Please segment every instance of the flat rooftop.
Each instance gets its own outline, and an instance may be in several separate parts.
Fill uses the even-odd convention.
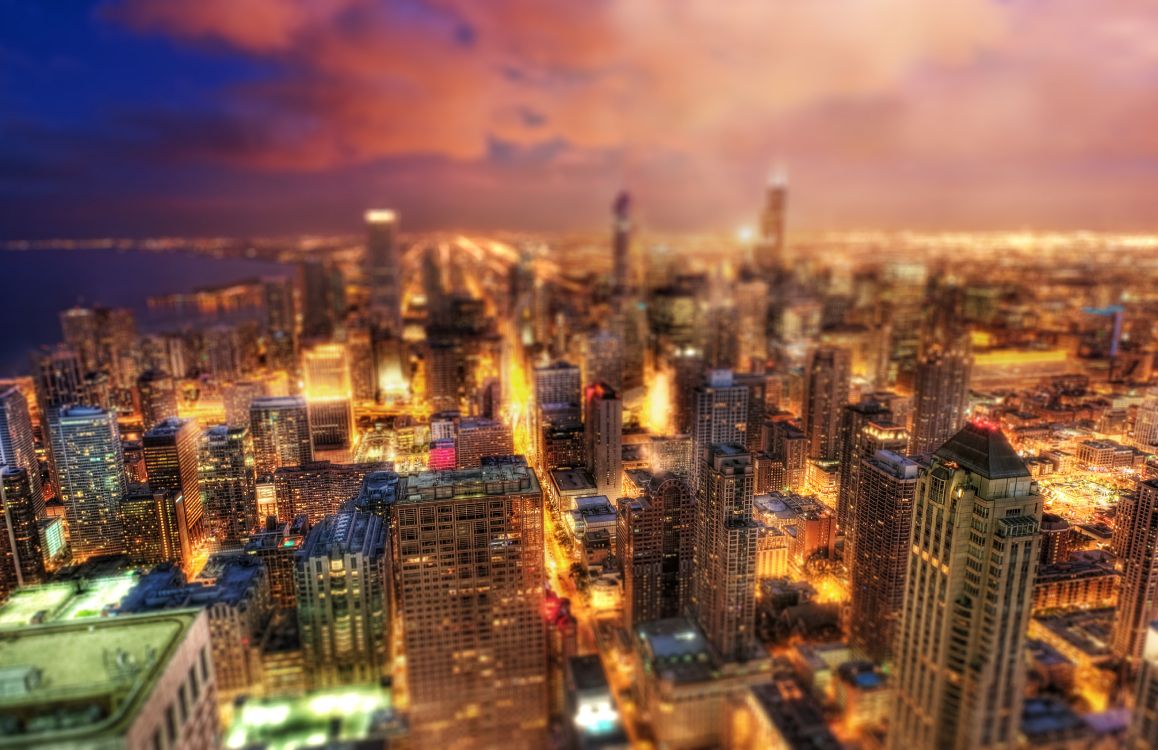
[[[27,679],[9,679],[0,694],[0,724],[6,725],[0,740],[0,746],[34,744],[48,746],[67,741],[69,747],[80,747],[123,731],[152,691],[152,687],[200,615],[199,611],[181,610],[162,613],[53,623],[9,631],[0,640],[0,674],[15,676],[23,672]]]
[[[346,688],[312,692],[299,696],[282,698],[250,699],[241,704],[235,713],[233,723],[225,733],[224,746],[231,749],[260,747],[264,750],[297,750],[301,748],[329,746],[329,743],[376,739],[381,740],[391,735],[398,722],[393,710],[390,690],[375,686],[353,686]]]
[[[0,629],[18,628],[37,622],[57,622],[99,617],[106,612],[118,609],[123,599],[137,584],[139,577],[135,572],[123,575],[56,583],[19,589],[0,607]]]
[[[537,476],[522,456],[497,456],[482,458],[482,466],[475,468],[422,472],[404,477],[399,489],[399,502],[426,502],[434,500],[516,494],[538,494],[541,490]]]

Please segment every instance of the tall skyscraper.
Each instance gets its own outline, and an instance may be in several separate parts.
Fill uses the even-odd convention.
[[[291,279],[283,277],[263,278],[262,286],[265,315],[264,319],[266,339],[265,361],[269,367],[282,369],[292,369],[296,364],[297,341],[297,331],[293,284]]]
[[[260,478],[271,475],[281,466],[299,466],[312,460],[313,455],[306,399],[299,397],[263,397],[254,399],[250,406],[250,425],[254,446],[256,475]]]
[[[217,425],[205,430],[201,441],[200,483],[208,536],[216,546],[238,547],[259,525],[256,496],[255,462],[252,438],[248,426]]]
[[[166,491],[174,497],[180,496],[182,513],[178,516],[178,528],[180,536],[181,562],[187,566],[192,562],[193,547],[203,539],[205,522],[199,465],[202,434],[195,420],[171,418],[162,421],[142,436],[144,459],[150,487],[155,491]]]
[[[781,169],[769,181],[766,192],[764,208],[760,216],[760,229],[755,251],[757,266],[766,273],[775,271],[784,266],[785,240],[785,222],[787,198],[787,180]]]
[[[344,345],[335,343],[326,343],[313,346],[303,352],[302,365],[312,444],[315,450],[320,450],[349,447],[353,434],[352,389],[347,351]]]
[[[898,447],[870,445],[862,429],[871,422],[884,423],[891,421],[892,414],[887,405],[870,398],[863,398],[860,402],[846,406],[843,411],[840,430],[840,482],[837,509],[838,526],[847,534],[852,524],[852,509],[855,504],[857,476],[862,458],[869,457],[883,447],[903,453],[907,450],[907,443]]]
[[[581,373],[579,368],[564,361],[558,361],[534,369],[535,398],[538,406],[553,404],[579,404],[581,396]]]
[[[808,440],[808,458],[816,460],[831,461],[839,458],[840,444],[840,424],[849,395],[850,362],[848,350],[832,347],[821,347],[810,353],[806,367],[802,408],[802,425]]]
[[[548,704],[546,626],[544,616],[543,493],[536,475],[521,457],[487,458],[480,468],[405,476],[391,527],[396,611],[402,624],[412,739],[420,747],[451,747],[461,750],[506,747],[529,750],[546,746]]]
[[[66,507],[70,543],[74,557],[79,560],[98,555],[120,553],[123,543],[123,534],[120,504],[126,485],[119,431],[115,415],[96,407],[75,406],[62,408],[50,414],[48,422],[53,458],[61,497]]]
[[[618,506],[616,542],[620,549],[617,553],[623,566],[623,605],[624,627],[630,634],[639,623],[681,616],[689,605],[693,571],[692,494],[686,478],[670,474],[648,476],[640,497],[618,499]]]
[[[692,427],[693,449],[693,490],[698,493],[700,471],[706,463],[709,445],[718,444],[747,445],[749,403],[750,390],[747,386],[737,383],[731,370],[713,370],[708,373],[704,382],[693,390],[694,416]]]
[[[326,688],[355,684],[373,684],[383,676],[387,668],[388,626],[386,526],[380,516],[346,509],[329,517],[314,527],[296,556],[297,613],[305,666],[312,688]]]
[[[33,496],[28,471],[18,466],[0,466],[0,602],[7,598],[10,592],[19,587],[30,586],[42,582],[45,573],[40,541],[36,502]]]
[[[695,561],[694,612],[705,635],[725,661],[745,660],[752,655],[755,643],[756,548],[759,526],[753,519],[753,501],[755,474],[752,456],[739,445],[714,444],[709,447],[702,469],[695,510]]]
[[[604,383],[618,390],[623,388],[624,363],[623,340],[619,335],[609,331],[597,331],[587,335],[584,340],[584,358],[583,367],[584,385],[588,386],[598,383]]]
[[[904,599],[906,569],[909,562],[909,540],[912,523],[912,503],[918,476],[919,464],[890,450],[880,450],[872,456],[859,459],[858,495],[849,527],[858,541],[852,549],[850,564],[850,644],[875,662],[888,661],[893,653],[894,638]]]
[[[16,385],[0,386],[0,466],[25,469],[35,513],[38,516],[43,514],[44,506],[40,467],[36,455],[34,436],[29,406],[26,398]]]
[[[588,468],[595,480],[598,494],[607,496],[613,500],[621,494],[622,480],[622,416],[623,404],[618,394],[608,385],[600,383],[587,386],[584,392],[584,431]]]
[[[368,210],[364,216],[367,227],[367,238],[364,262],[364,276],[370,292],[370,315],[375,326],[386,329],[397,335],[402,333],[401,266],[401,254],[397,245],[397,214],[391,210]]]
[[[137,388],[142,427],[147,431],[163,420],[178,417],[178,402],[176,389],[172,378],[166,371],[148,370],[140,375],[137,380]]]
[[[1139,482],[1132,496],[1123,498],[1119,505],[1118,532],[1115,537],[1120,540],[1120,558],[1122,562],[1122,580],[1111,642],[1112,652],[1129,667],[1130,673],[1136,673],[1142,659],[1145,639],[1151,623],[1158,619],[1158,520],[1158,478]]]
[[[621,292],[631,287],[630,268],[630,257],[632,225],[630,215],[631,197],[626,191],[622,191],[617,194],[613,206],[613,288],[617,291]]]
[[[129,485],[122,499],[120,508],[124,529],[125,553],[132,562],[143,566],[187,560],[187,551],[182,544],[188,544],[188,536],[183,527],[185,514],[183,498],[180,494],[161,489],[154,490],[147,484]]]
[[[903,612],[895,646],[897,702],[889,733],[889,748],[937,748],[960,750],[1014,746],[1019,735],[1026,677],[1025,644],[1038,556],[1038,530],[1043,504],[1028,470],[997,426],[973,421],[935,451],[931,465],[920,471],[913,502],[913,520]]]
[[[84,378],[85,371],[82,358],[77,351],[69,347],[61,345],[51,348],[38,350],[32,354],[33,375],[41,414],[48,415],[53,410],[67,405],[84,404],[85,385]]]
[[[346,307],[344,280],[338,267],[331,262],[321,259],[310,259],[300,264],[301,293],[302,333],[303,338],[325,338],[333,335],[336,324],[340,321]]]
[[[914,404],[911,453],[918,454],[933,451],[958,430],[964,421],[968,404],[968,393],[972,364],[972,351],[969,330],[960,322],[960,314],[950,302],[933,307],[923,329],[917,354],[913,378]],[[955,296],[951,289],[944,293],[952,300]]]

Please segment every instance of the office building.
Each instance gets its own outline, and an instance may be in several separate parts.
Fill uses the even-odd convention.
[[[1120,553],[1122,578],[1117,611],[1111,641],[1113,653],[1127,664],[1131,674],[1136,673],[1141,663],[1146,636],[1151,623],[1158,619],[1158,555],[1154,554],[1158,547],[1158,479],[1150,479],[1138,483],[1132,496],[1120,502],[1121,516],[1118,523],[1122,524],[1122,545]]]
[[[389,638],[387,563],[387,532],[382,517],[354,510],[343,510],[314,526],[295,556],[298,624],[306,671],[311,687],[322,688],[377,682],[386,674]]]
[[[253,534],[245,547],[245,553],[259,560],[266,569],[270,587],[271,605],[277,610],[296,610],[297,600],[295,555],[303,545],[310,530],[310,524],[307,516],[301,515],[289,521],[280,523],[273,519],[268,520],[263,530]],[[296,624],[296,614],[293,618]]]
[[[263,397],[252,400],[250,408],[250,426],[254,447],[256,475],[260,478],[271,475],[279,468],[299,466],[312,460],[313,455],[306,399],[299,397]]]
[[[584,430],[587,466],[595,480],[598,494],[616,499],[621,493],[622,481],[622,417],[623,403],[617,392],[604,382],[587,386],[584,392]]]
[[[343,344],[327,343],[315,345],[303,352],[302,365],[310,431],[314,451],[349,447],[353,436],[352,388],[347,350]]]
[[[693,607],[703,633],[725,661],[743,660],[751,657],[755,644],[756,549],[759,526],[753,519],[754,468],[752,456],[739,446],[718,444],[709,447],[698,490],[694,515],[694,539],[695,583],[693,591]]]
[[[148,431],[163,420],[178,417],[178,398],[173,378],[166,371],[148,370],[140,375],[137,379],[138,410],[140,415],[143,430]]]
[[[888,405],[870,397],[862,398],[858,403],[847,405],[843,410],[840,429],[840,477],[837,510],[838,523],[845,534],[851,525],[851,512],[856,496],[856,477],[862,459],[873,455],[878,447],[861,446],[865,441],[862,429],[871,422],[892,422],[892,414]],[[904,454],[907,448],[907,443],[898,449],[891,447],[887,448]]]
[[[832,347],[822,347],[809,354],[805,372],[804,391],[801,413],[802,424],[808,443],[808,455],[810,459],[826,461],[838,460],[840,456],[840,425],[849,396],[850,361],[848,350]]]
[[[613,290],[621,293],[632,286],[631,271],[631,240],[632,224],[630,214],[631,197],[626,191],[622,191],[617,194],[612,207],[613,213],[613,236],[612,240],[613,256],[612,283]]]
[[[638,623],[680,616],[690,603],[690,591],[693,575],[692,494],[686,478],[677,475],[640,472],[635,474],[641,495],[634,497],[619,498],[618,505],[616,542],[618,546],[617,555],[623,567],[623,610],[624,626],[630,633]]]
[[[366,250],[363,267],[363,275],[370,294],[369,303],[372,322],[377,327],[385,329],[397,335],[402,334],[402,282],[400,277],[402,269],[401,254],[397,244],[397,213],[391,210],[367,210],[364,216],[367,228]]]
[[[44,506],[40,466],[37,458],[31,416],[28,402],[18,386],[13,384],[0,384],[0,466],[6,466],[25,470],[32,500],[38,516],[43,514]]]
[[[66,509],[71,549],[75,559],[82,560],[93,556],[118,553],[122,551],[123,533],[120,504],[126,485],[118,425],[112,413],[95,407],[73,406],[62,408],[49,416],[48,422],[54,467],[57,475],[60,495]]]
[[[860,474],[864,469],[864,461],[883,451],[902,454],[906,451],[909,441],[909,434],[903,427],[887,420],[874,420],[863,424],[851,438],[848,445],[850,453],[841,459],[841,475],[849,481],[848,493],[843,483],[840,487],[837,509],[837,521],[846,538],[846,557],[851,559],[855,547],[857,530],[856,517],[856,505],[860,497]],[[845,471],[848,464],[856,464],[850,467]]]
[[[765,205],[760,215],[759,226],[759,235],[754,253],[757,266],[765,273],[774,273],[783,267],[785,259],[785,223],[787,196],[787,187],[785,175],[780,171],[771,178],[766,188]]]
[[[455,459],[458,468],[475,468],[481,465],[482,459],[493,456],[510,455],[513,450],[513,437],[509,426],[503,422],[485,418],[468,418],[459,421],[457,430]]]
[[[534,368],[534,383],[536,404],[541,407],[550,404],[579,404],[581,400],[581,368],[563,361],[557,361],[551,364]]]
[[[299,263],[299,274],[301,293],[301,334],[304,339],[324,339],[333,335],[337,323],[341,320],[346,308],[344,279],[337,264],[323,258],[312,258]]]
[[[850,558],[850,644],[873,661],[882,662],[889,660],[904,599],[906,570],[909,560],[909,538],[912,520],[912,504],[918,477],[918,464],[890,450],[881,450],[871,457],[860,459],[858,496],[850,527],[858,541]]]
[[[40,530],[36,510],[37,504],[33,495],[28,473],[25,469],[14,466],[0,466],[0,602],[7,598],[10,592],[20,587],[38,584],[44,579],[45,569],[40,539]]]
[[[968,332],[958,332],[943,339],[925,339],[917,356],[914,377],[914,405],[911,454],[929,453],[945,442],[964,423],[968,406],[969,385],[972,366],[972,352]]]
[[[255,461],[252,439],[247,425],[216,425],[204,431],[200,448],[200,485],[206,521],[206,534],[216,547],[238,547],[259,525],[256,492]]]
[[[196,421],[171,418],[159,423],[142,437],[145,464],[151,490],[168,492],[173,498],[181,497],[179,505],[183,512],[178,515],[177,523],[179,532],[182,564],[191,565],[194,548],[205,536],[205,522],[199,465],[202,435]]]
[[[584,339],[583,382],[585,388],[598,383],[603,383],[616,390],[621,390],[623,386],[624,368],[624,345],[621,337],[610,331],[602,330],[587,334]]]
[[[748,436],[749,388],[736,382],[731,370],[714,370],[709,372],[703,382],[693,390],[692,398],[694,419],[692,424],[693,462],[692,468],[693,490],[698,491],[700,471],[705,463],[709,446],[716,444],[747,445]]]
[[[0,745],[24,748],[40,747],[69,748],[199,750],[216,747],[218,740],[216,681],[210,652],[208,616],[198,610],[180,610],[161,613],[60,621],[28,626],[6,632],[4,649],[0,649],[0,672],[6,676],[7,689],[0,693]]]
[[[371,473],[385,469],[387,465],[379,463],[341,464],[322,461],[308,463],[298,467],[282,467],[275,472],[273,478],[278,519],[284,523],[304,514],[312,524],[318,523],[328,516],[338,513],[343,504],[359,496],[365,478]]]
[[[486,458],[480,468],[406,476],[394,509],[395,521],[391,528],[396,613],[402,624],[412,741],[421,747],[488,748],[499,746],[529,750],[546,746],[548,702],[546,624],[544,618],[543,493],[537,478],[521,457]]]
[[[913,520],[907,577],[909,583],[894,649],[898,697],[889,735],[889,746],[895,750],[931,747],[961,750],[1012,746],[1017,741],[1025,688],[1025,640],[1031,609],[1042,501],[1027,468],[997,426],[973,421],[935,451],[931,464],[920,471],[913,502]]]
[[[131,562],[142,565],[155,565],[168,562],[184,563],[190,560],[191,548],[185,523],[185,509],[182,495],[165,489],[153,489],[147,484],[130,484],[121,500],[120,511],[124,528],[124,548],[126,556]]]

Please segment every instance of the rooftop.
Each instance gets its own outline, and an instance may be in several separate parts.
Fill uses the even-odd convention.
[[[934,456],[954,462],[988,480],[1030,476],[1029,471],[998,426],[987,422],[973,421],[966,424],[956,435],[935,451]]]
[[[389,736],[397,722],[393,711],[390,691],[374,686],[354,686],[345,688],[311,692],[299,697],[249,699],[238,707],[232,724],[225,733],[224,747],[229,748],[262,748],[266,750],[295,750],[311,747],[335,747],[331,743],[373,739],[382,740]]]
[[[63,622],[103,616],[107,612],[118,609],[123,599],[136,585],[139,579],[136,573],[85,580],[77,580],[23,588],[16,590],[0,608],[0,630],[23,627],[35,622]]]

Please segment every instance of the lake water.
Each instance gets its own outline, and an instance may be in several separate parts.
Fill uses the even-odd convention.
[[[23,374],[28,371],[28,353],[39,346],[61,341],[58,312],[78,304],[128,308],[136,312],[141,330],[149,330],[146,301],[147,297],[186,292],[268,276],[285,276],[294,272],[292,267],[272,262],[242,259],[219,259],[187,253],[174,252],[160,253],[95,249],[74,250],[0,251],[0,376]]]

